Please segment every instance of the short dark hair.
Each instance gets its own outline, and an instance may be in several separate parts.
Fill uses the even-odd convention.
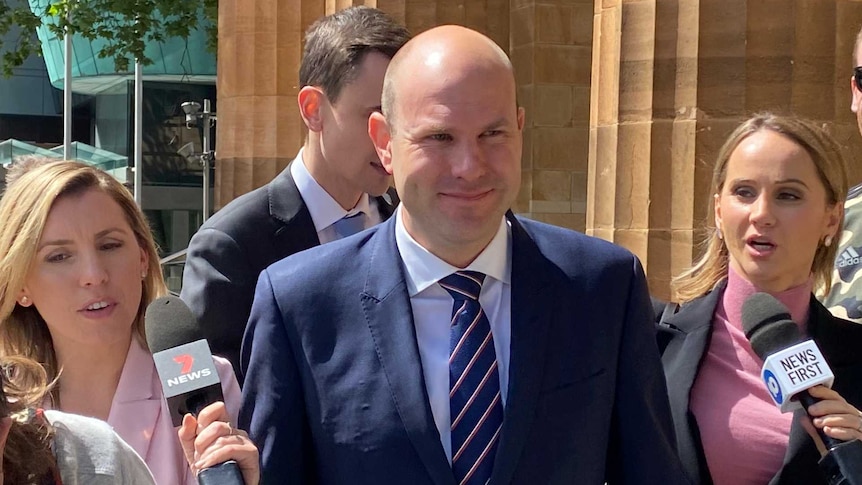
[[[307,86],[315,86],[322,89],[331,102],[335,102],[344,86],[355,80],[358,68],[367,53],[378,52],[390,58],[411,38],[407,29],[381,10],[365,6],[357,6],[348,8],[322,18],[313,23],[306,32],[304,50],[299,72],[300,88]]]

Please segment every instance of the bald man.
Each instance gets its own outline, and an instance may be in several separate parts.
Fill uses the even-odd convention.
[[[394,218],[370,231],[290,257],[269,267],[260,277],[244,342],[250,353],[240,423],[260,447],[265,483],[384,484],[520,484],[685,483],[676,454],[644,275],[637,259],[623,248],[575,232],[515,217],[509,210],[519,190],[524,112],[516,106],[513,67],[504,52],[487,37],[460,26],[432,28],[408,43],[392,60],[384,80],[383,111],[369,118],[369,133],[386,171],[392,174],[402,202]]]

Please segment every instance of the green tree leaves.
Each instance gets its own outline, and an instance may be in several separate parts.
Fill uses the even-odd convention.
[[[171,37],[187,38],[194,29],[202,28],[206,30],[210,49],[215,50],[218,0],[29,0],[36,6],[31,9],[26,0],[0,0],[0,71],[6,76],[10,76],[14,68],[20,66],[32,53],[41,53],[41,47],[33,34],[44,21],[53,35],[62,38],[66,30],[90,40],[100,39],[107,41],[98,53],[99,57],[113,59],[117,71],[127,71],[137,57],[145,66],[153,62],[143,53],[147,43],[158,42]],[[6,36],[13,31],[12,39]],[[208,21],[200,22],[202,16]]]

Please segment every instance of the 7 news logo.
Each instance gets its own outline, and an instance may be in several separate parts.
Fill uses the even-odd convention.
[[[168,387],[175,386],[202,378],[212,376],[212,370],[208,368],[200,369],[202,370],[192,371],[194,360],[193,356],[189,354],[182,354],[172,358],[175,362],[181,366],[179,376],[167,379],[167,383]]]

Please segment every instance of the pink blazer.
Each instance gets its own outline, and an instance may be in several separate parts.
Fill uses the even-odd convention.
[[[151,471],[158,485],[197,485],[184,457],[175,428],[172,423],[152,356],[133,338],[122,372],[107,422],[144,460]],[[228,360],[216,357],[215,362],[222,386],[226,406],[232,424],[236,426],[241,394],[237,379]]]

